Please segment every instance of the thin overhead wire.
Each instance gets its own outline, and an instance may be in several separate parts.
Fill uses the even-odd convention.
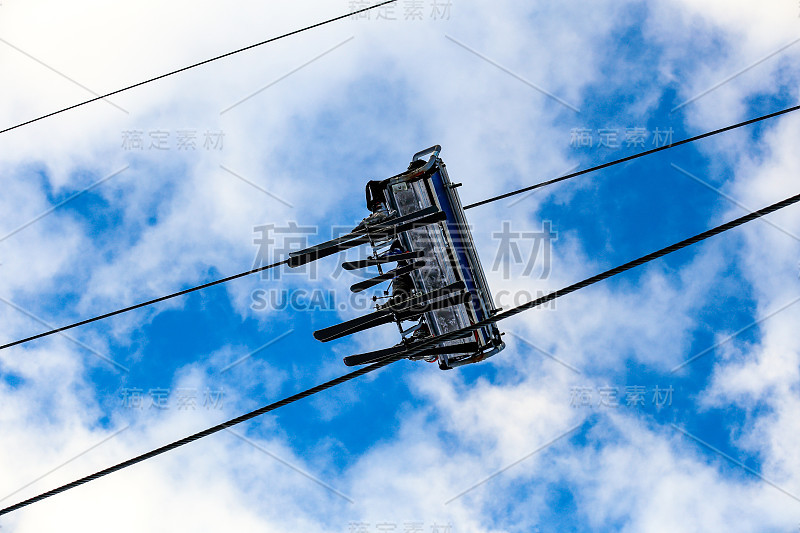
[[[635,154],[609,162],[598,165],[526,187],[473,203],[465,206],[463,210],[466,210],[513,196],[599,170],[623,163],[642,157],[722,133],[795,111],[800,110],[800,105],[798,105],[722,128],[708,132]]]
[[[529,191],[597,170],[605,168],[671,148],[675,147],[761,121],[779,116],[800,109],[800,105],[775,112],[709,132],[637,154],[599,165],[521,189],[507,193],[465,206],[465,210]],[[15,346],[60,332],[146,306],[198,290],[239,278],[287,263],[288,259],[278,263],[257,269],[255,269],[158,298],[88,319],[12,342],[0,345],[0,350]]]
[[[500,321],[581,289],[699,242],[791,205],[800,201],[799,194],[748,214],[656,251],[516,307],[500,313],[466,328],[421,342],[412,350],[391,357],[334,379],[212,427],[79,479],[0,510],[1,516],[141,462],[272,411],[303,399],[394,363],[410,355],[419,354],[431,346]]]
[[[4,515],[26,506],[79,486],[104,476],[144,461],[213,434],[298,401],[376,370],[396,361],[396,359],[379,362],[359,369],[296,394],[194,434],[127,460],[105,469],[0,510],[0,516]]]
[[[167,452],[301,400],[387,366],[411,355],[421,353],[431,346],[450,339],[467,331],[473,331],[508,318],[682,249],[798,202],[800,195],[796,195],[611,269],[481,321],[462,330],[420,342],[411,350],[359,369],[255,410],[89,475],[0,510],[1,516]],[[398,1],[388,0],[383,2],[318,23],[186,66],[0,130],[1,134],[129,90],[218,60],[245,51]],[[606,168],[655,153],[798,110],[799,105],[779,111],[579,171],[467,205],[465,210],[480,206],[598,170]],[[77,322],[0,346],[0,350],[127,312],[285,264],[288,259],[257,268]]]
[[[223,278],[190,288],[143,302],[77,322],[8,343],[0,345],[0,350],[15,346],[77,327],[147,306],[196,291],[237,279],[252,274],[265,271],[286,264],[289,260],[282,260],[282,261]]]
[[[461,331],[473,331],[511,317],[529,309],[540,306],[553,300],[634,268],[699,242],[796,203],[800,201],[800,193],[771,205],[728,222],[686,239],[636,259],[603,272],[567,287],[557,290],[542,297],[508,310],[499,313],[475,324]],[[449,339],[448,334],[438,338],[437,343]]]
[[[398,1],[396,0],[389,0],[317,23],[253,44],[171,71],[108,93],[96,97],[9,127],[0,130],[0,134],[4,133],[53,116],[115,95],[146,84],[207,64],[270,43],[359,14]]]

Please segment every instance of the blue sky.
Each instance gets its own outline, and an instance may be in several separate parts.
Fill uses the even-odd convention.
[[[552,3],[423,2],[421,13],[401,0],[391,18],[349,20],[257,49],[0,136],[0,315],[5,341],[245,270],[257,260],[257,225],[318,227],[314,243],[364,217],[363,183],[402,172],[416,151],[438,143],[464,204],[662,144],[797,104],[798,6],[788,1],[766,7],[719,1]],[[12,531],[42,531],[73,522],[88,530],[394,531],[792,531],[800,521],[800,456],[796,448],[800,345],[793,334],[798,317],[800,211],[791,208],[746,226],[502,323],[507,349],[484,363],[449,372],[407,360],[320,395],[0,519]],[[353,274],[333,274],[342,257],[319,261],[315,277],[283,271],[278,279],[255,276],[0,352],[0,499],[5,506],[347,372],[341,357],[398,342],[392,326],[322,345],[311,332],[364,311],[344,308]],[[797,193],[797,117],[789,115],[466,212],[493,291],[526,299],[571,283]],[[111,6],[80,0],[78,6],[8,0],[0,5],[0,60],[9,75],[0,100],[0,121],[7,126],[169,70],[345,12],[353,3],[299,2],[290,6],[190,4]],[[539,231],[548,220],[555,231],[548,276],[524,275],[525,263],[494,270],[503,221],[520,231]],[[336,309],[258,310],[254,297],[266,290],[284,296],[314,290]],[[626,405],[634,390],[643,391],[641,405]],[[136,131],[144,145],[130,145]]]

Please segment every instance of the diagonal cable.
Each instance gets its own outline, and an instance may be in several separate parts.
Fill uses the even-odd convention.
[[[465,332],[474,331],[538,306],[588,286],[729,230],[800,201],[800,194],[798,194],[749,214],[716,227],[564,288],[459,330],[417,343],[413,348],[306,390],[189,436],[64,485],[0,510],[0,516],[123,469],[267,413],[296,402],[323,391],[377,370],[403,359],[423,352],[432,345],[462,337]]]
[[[126,430],[131,426],[126,426],[107,436],[100,441],[64,462],[22,486],[0,499],[0,502],[4,501],[14,495],[69,464],[76,460],[110,440],[111,440]]]
[[[104,476],[123,469],[213,434],[290,404],[379,369],[398,360],[393,359],[380,362],[364,367],[291,396],[212,427],[122,462],[110,467],[18,503],[0,510],[0,516],[84,484]]]
[[[220,115],[224,114],[280,82],[313,63],[351,41],[355,38],[355,36],[351,36],[308,61],[297,67],[245,97],[235,103],[220,111]]]
[[[320,22],[253,44],[180,68],[96,97],[61,109],[0,130],[0,134],[4,133],[76,108],[123,92],[200,66],[270,43],[319,27],[392,3],[398,0],[388,0]]]
[[[107,318],[147,306],[176,297],[223,283],[249,275],[260,272],[286,264],[289,260],[282,260],[282,261],[223,278],[197,286],[143,302],[77,322],[47,331],[25,338],[1,345],[0,350],[22,344],[37,339]]]
[[[58,75],[74,84],[97,97],[103,98],[101,95],[67,75],[51,66],[47,63],[37,58],[25,51],[6,40],[0,37],[0,42],[1,42],[37,63]],[[130,113],[123,108],[109,100],[106,100],[107,103],[113,106],[126,114]]]
[[[523,196],[512,201],[507,204],[508,207],[512,207],[517,204],[523,201],[535,192],[532,190]],[[569,168],[564,171],[564,172],[568,173],[576,171],[581,165],[574,165]],[[561,177],[565,173],[560,173]]]
[[[752,208],[745,205],[741,202],[688,171],[673,163],[669,164],[680,173],[686,176],[700,184],[739,207],[748,212],[753,210]],[[763,219],[763,222],[771,226],[799,242],[800,242],[800,237],[780,226],[772,222],[768,219]]]
[[[447,341],[463,338],[465,334],[480,330],[485,327],[516,315],[530,309],[538,307],[556,299],[662,257],[749,222],[794,204],[800,201],[800,194],[798,194],[698,234],[603,272],[561,289],[552,292],[546,295],[505,311],[499,313],[464,328],[417,343],[414,347],[402,353],[402,357],[410,357],[424,353],[432,346]]]
[[[689,143],[758,122],[799,110],[800,105],[798,105],[742,122],[668,144],[652,149],[575,172],[553,179],[542,182],[467,205],[463,208],[466,210],[539,188],[566,180],[629,161],[655,153]]]
[[[88,351],[100,359],[112,365],[118,369],[126,373],[131,371],[126,367],[83,342],[66,333],[60,332],[62,336]],[[46,327],[53,328],[54,326],[35,314],[7,299],[0,296],[0,300],[11,307]]]
[[[605,168],[674,147],[689,143],[703,138],[792,112],[800,109],[799,105],[742,122],[663,146],[576,172],[514,191],[490,198],[465,206],[464,210],[479,206],[565,180],[597,170]],[[79,322],[51,331],[41,333],[37,335],[9,343],[0,346],[0,350],[68,329],[106,318],[155,303],[190,292],[228,281],[267,269],[288,262],[283,261],[274,265],[245,272],[190,289],[155,299]]]

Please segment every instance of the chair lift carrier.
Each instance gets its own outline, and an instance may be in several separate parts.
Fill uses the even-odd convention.
[[[380,325],[395,322],[401,334],[401,342],[393,347],[347,357],[344,362],[350,366],[372,363],[407,352],[423,341],[429,341],[423,351],[416,350],[408,358],[418,360],[437,361],[441,370],[481,361],[499,352],[505,346],[495,323],[470,331],[458,332],[498,312],[494,304],[456,188],[460,185],[450,182],[444,162],[439,158],[441,147],[437,145],[415,154],[406,172],[381,181],[370,181],[366,188],[367,206],[371,213],[351,233],[318,246],[293,253],[289,265],[296,266],[362,244],[370,243],[373,252],[367,259],[343,263],[345,271],[377,266],[378,275],[351,286],[353,292],[365,291],[386,281],[391,287],[372,299],[378,302],[374,313],[315,331],[314,338],[326,342]],[[434,341],[446,333],[452,340]],[[383,270],[389,263],[396,263],[395,269]]]

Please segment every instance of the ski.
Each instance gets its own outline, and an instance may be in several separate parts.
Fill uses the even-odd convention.
[[[357,366],[377,362],[390,357],[401,354],[409,349],[408,345],[401,344],[396,346],[384,349],[358,354],[351,355],[343,358],[345,365],[350,366]]]
[[[444,307],[461,303],[458,301],[436,300],[443,297],[448,296],[457,291],[464,291],[464,282],[457,282],[446,287],[441,288],[422,295],[415,296],[398,302],[390,302],[387,306],[367,315],[359,317],[315,331],[313,335],[316,339],[325,342],[336,339],[377,326],[393,322],[395,318],[405,320],[422,314],[440,307],[430,307],[436,303]],[[466,292],[460,292],[455,295],[468,300],[470,294]]]
[[[396,314],[399,320],[411,320],[425,313],[432,311],[439,310],[456,305],[468,303],[471,298],[471,294],[465,291],[464,292],[453,294],[443,299],[434,301],[426,304],[412,307],[405,311]]]
[[[412,344],[400,344],[390,348],[384,349],[348,356],[344,358],[344,363],[348,366],[356,366],[373,363],[407,352],[414,348],[413,342]],[[470,353],[476,352],[479,348],[478,342],[469,342],[467,343],[427,348],[423,352],[414,355],[422,357],[430,355],[447,354]]]
[[[423,261],[419,261],[409,265],[400,266],[396,268],[369,279],[362,281],[351,286],[350,289],[353,293],[361,292],[385,281],[391,280],[397,277],[408,273],[423,267],[426,263]]]
[[[400,299],[393,298],[384,306],[380,309],[390,311],[394,313],[402,312],[407,309],[444,296],[457,292],[465,291],[466,286],[462,281],[458,281],[449,285],[436,289],[424,294]]]
[[[418,224],[425,224],[444,220],[445,215],[432,206],[400,217],[396,217],[356,231],[299,251],[290,252],[288,266],[296,267],[312,261],[326,257],[347,249],[367,243],[374,239],[408,230]]]
[[[362,260],[347,262],[342,264],[343,269],[348,270],[355,270],[384,264],[392,262],[414,259],[422,257],[424,255],[424,251],[417,251],[415,252],[405,252],[386,255],[375,258],[370,258]]]
[[[354,247],[371,242],[377,239],[393,237],[405,231],[446,220],[446,213],[439,211],[418,219],[388,228],[384,228],[370,232],[369,234],[360,236],[347,242],[341,243],[331,247],[313,251],[305,255],[290,256],[288,263],[289,267],[294,267],[329,256]]]

